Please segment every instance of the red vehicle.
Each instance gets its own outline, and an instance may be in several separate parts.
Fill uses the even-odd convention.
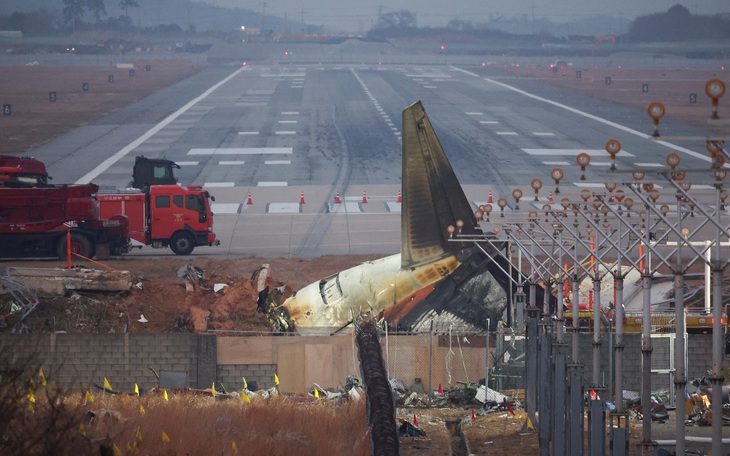
[[[130,250],[130,237],[136,246],[169,247],[178,255],[190,254],[197,245],[220,245],[212,229],[213,217],[210,207],[211,196],[200,187],[179,187],[172,170],[179,167],[170,160],[137,157],[134,168],[132,184],[142,190],[120,191],[116,190],[99,192],[99,186],[92,184],[73,186],[54,186],[47,183],[50,178],[43,163],[30,157],[0,156],[0,257],[6,258],[66,256],[66,239],[62,237],[70,227],[72,235],[71,245],[73,251],[86,257],[125,253]]]
[[[144,191],[122,191],[97,193],[97,198],[100,204],[102,217],[113,217],[120,214],[126,216],[130,223],[130,237],[138,246],[147,245],[157,248],[169,246],[173,252],[179,255],[189,255],[196,246],[219,244],[213,231],[213,215],[210,208],[208,192],[197,186],[182,187],[177,185],[151,185]]]
[[[49,177],[44,163],[29,157],[19,157],[7,155],[0,155],[0,186],[7,187],[33,187],[48,186]]]
[[[68,185],[41,187],[5,187],[0,180],[0,257],[11,258],[67,257],[67,232],[71,232],[71,250],[75,253],[88,257],[107,257],[111,254],[120,254],[128,251],[129,241],[129,227],[126,217],[118,215],[105,220],[99,217],[99,204],[93,195],[99,190],[95,184],[79,185]]]

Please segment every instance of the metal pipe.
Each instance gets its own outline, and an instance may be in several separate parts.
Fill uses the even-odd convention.
[[[684,348],[685,334],[684,295],[684,287],[682,263],[682,245],[685,241],[680,236],[676,250],[676,264],[674,267],[674,285],[675,319],[676,332],[674,360],[675,365],[674,382],[676,398],[675,425],[675,430],[677,438],[676,452],[681,455],[685,454],[685,421],[684,406],[686,383]],[[681,197],[677,197],[678,231],[682,232],[682,204]]]
[[[623,352],[625,347],[623,339],[624,336],[623,331],[624,307],[623,301],[624,281],[624,277],[622,265],[622,260],[623,252],[618,248],[617,269],[617,273],[615,277],[615,291],[616,295],[615,302],[615,321],[616,327],[615,331],[616,335],[615,343],[614,347],[615,351],[615,394],[614,401],[617,407],[616,413],[622,413],[624,408],[623,391]],[[621,242],[621,225],[619,222],[618,227],[618,232],[619,242]]]
[[[648,256],[649,250],[644,248],[644,256],[643,260],[644,266],[642,273],[643,299],[642,338],[642,383],[641,388],[642,430],[641,455],[652,456],[655,444],[651,439],[651,360],[652,354],[651,331],[651,267],[650,260]],[[649,232],[647,228],[644,233],[644,245],[649,245]]]
[[[592,378],[592,387],[596,388],[600,386],[600,350],[601,342],[600,338],[601,334],[600,328],[601,322],[600,298],[601,290],[601,277],[599,273],[599,267],[597,263],[595,265],[593,281],[593,303],[594,307],[593,312],[593,355]],[[594,242],[597,246],[598,238],[598,234],[596,231],[596,237],[594,238]],[[594,256],[598,253],[594,251]]]
[[[712,375],[710,379],[712,387],[711,409],[713,414],[712,427],[712,454],[717,455],[722,454],[722,386],[723,380],[722,365],[723,361],[722,342],[723,331],[721,326],[722,308],[722,295],[723,267],[721,258],[720,243],[723,230],[720,229],[721,185],[716,185],[715,206],[716,228],[715,251],[713,257],[713,286],[712,290],[713,310],[712,355]]]
[[[697,443],[706,443],[704,444],[714,443],[714,438],[712,437],[685,436],[685,440],[688,442]],[[676,444],[676,440],[656,440],[657,445],[666,446],[672,446]],[[730,438],[720,438],[720,444],[730,444]]]

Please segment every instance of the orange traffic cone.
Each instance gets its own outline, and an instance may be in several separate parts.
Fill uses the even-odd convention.
[[[493,203],[493,196],[491,190],[488,195],[488,203]]]
[[[476,423],[477,420],[476,419],[475,411],[476,410],[472,409],[472,422],[475,423]]]
[[[400,190],[399,189],[397,199],[397,203],[402,203],[402,194]]]
[[[252,200],[252,196],[250,192],[249,191],[246,202],[247,205],[251,205],[253,204]]]
[[[299,205],[300,204],[305,204],[304,192],[302,190],[300,197]]]
[[[442,395],[444,394],[443,390],[442,385],[443,384],[439,383],[438,392],[441,396]]]
[[[368,202],[367,200],[366,191],[363,192],[362,203],[366,203]]]
[[[335,204],[340,204],[341,202],[340,192],[336,192],[335,200]]]
[[[414,412],[413,419],[413,424],[416,428],[417,427],[419,426],[417,418],[415,413]]]

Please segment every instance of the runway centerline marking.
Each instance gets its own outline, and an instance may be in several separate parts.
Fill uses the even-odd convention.
[[[292,154],[292,148],[282,147],[255,147],[253,148],[195,148],[190,150],[186,155],[253,155],[276,154]]]

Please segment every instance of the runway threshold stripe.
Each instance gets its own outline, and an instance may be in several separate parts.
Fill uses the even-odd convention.
[[[144,134],[105,160],[99,165],[74,183],[78,184],[86,184],[97,177],[148,139],[181,116],[189,110],[199,102],[203,100],[220,87],[243,71],[246,67],[242,67],[211,87],[202,94],[189,102],[149,130]]]

